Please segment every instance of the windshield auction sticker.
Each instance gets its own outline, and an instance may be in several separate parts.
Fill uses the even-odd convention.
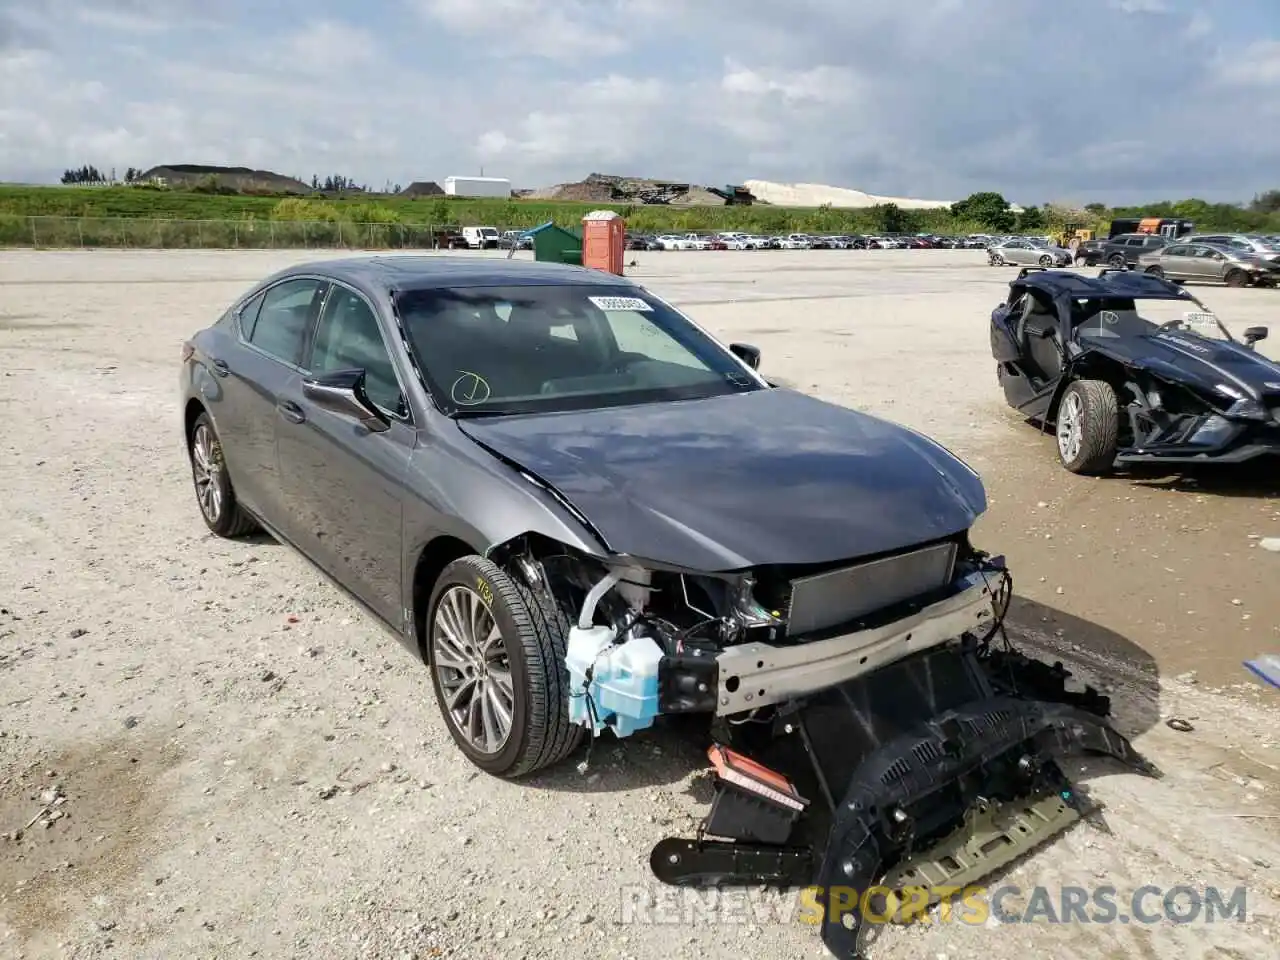
[[[636,298],[609,296],[589,296],[587,300],[602,311],[620,311],[653,312],[653,307],[644,300]]]

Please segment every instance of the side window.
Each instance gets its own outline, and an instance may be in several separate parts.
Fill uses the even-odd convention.
[[[251,326],[247,326],[248,317],[242,317],[242,329],[247,340],[259,349],[271,356],[293,365],[300,365],[303,343],[314,303],[322,293],[325,284],[315,279],[298,279],[285,281],[267,290],[261,300],[261,305]]]
[[[1165,248],[1164,255],[1168,257],[1183,257],[1187,256],[1189,252],[1189,248],[1183,245],[1172,245]]]
[[[366,390],[371,401],[383,409],[403,417],[407,410],[388,350],[380,332],[377,319],[367,301],[349,289],[335,285],[328,299],[317,327],[312,349],[310,370],[314,374],[357,368],[365,370]]]
[[[239,312],[238,320],[239,328],[244,337],[248,339],[254,328],[265,294],[260,293],[245,303]]]

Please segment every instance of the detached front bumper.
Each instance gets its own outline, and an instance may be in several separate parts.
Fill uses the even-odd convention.
[[[820,925],[824,946],[840,960],[860,960],[865,922],[906,919],[1011,863],[1092,812],[1092,803],[1067,778],[1058,760],[1083,753],[1109,755],[1141,775],[1161,776],[1106,720],[1111,703],[1091,688],[1077,694],[1066,689],[1067,671],[974,642],[922,652],[870,676],[844,682],[793,705],[768,726],[741,724],[749,756],[714,745],[710,753],[717,780],[712,804],[695,837],[662,839],[651,851],[650,868],[662,883],[684,886],[770,885],[803,890],[810,919]]]
[[[953,583],[954,593],[890,624],[861,630],[828,639],[784,645],[749,643],[729,647],[717,656],[718,684],[715,713],[724,716],[782,703],[873,672],[910,655],[954,640],[994,617],[993,601],[1005,574],[995,567],[976,571]]]

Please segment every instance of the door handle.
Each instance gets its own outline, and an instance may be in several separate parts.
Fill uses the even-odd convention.
[[[217,358],[211,358],[211,364],[216,375],[223,377],[227,376],[230,372],[229,366],[224,360]]]
[[[305,413],[298,403],[287,400],[278,401],[277,409],[282,417],[290,422],[300,424],[306,421],[306,417]]]

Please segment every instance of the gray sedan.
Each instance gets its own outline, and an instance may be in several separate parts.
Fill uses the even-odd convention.
[[[1048,245],[1035,239],[1021,238],[1014,238],[988,246],[989,264],[994,266],[1015,265],[1038,265],[1044,267],[1065,267],[1072,262],[1072,253],[1064,248]]]
[[[1137,258],[1137,269],[1143,272],[1177,281],[1215,282],[1237,287],[1252,286],[1276,286],[1280,279],[1280,264],[1259,256],[1223,246],[1183,242],[1168,245],[1143,254]]]

